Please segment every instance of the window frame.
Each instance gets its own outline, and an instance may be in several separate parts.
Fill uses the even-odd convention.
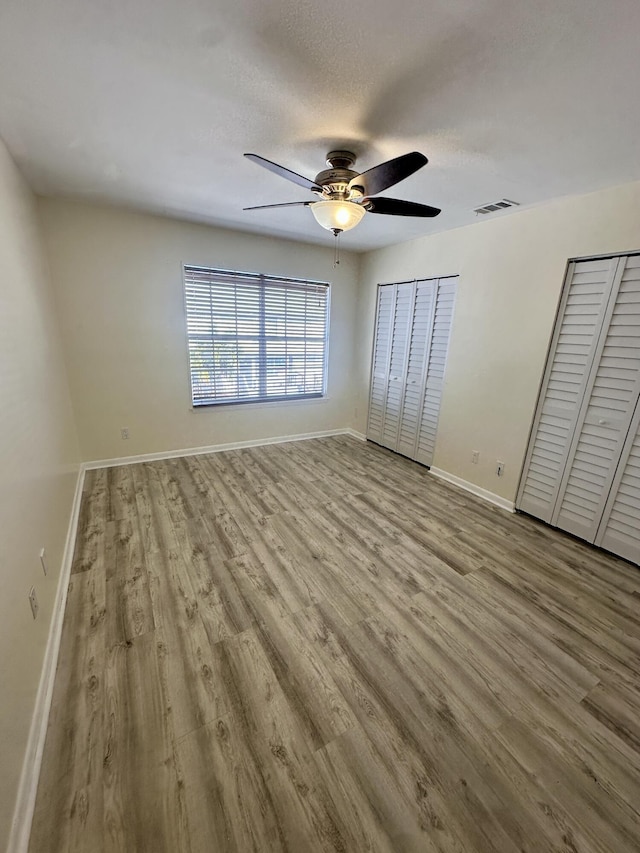
[[[221,406],[254,405],[260,406],[287,403],[316,402],[327,398],[331,303],[331,282],[308,279],[301,279],[263,273],[229,270],[203,265],[184,262],[182,266],[182,280],[187,368],[189,376],[190,406],[193,411],[205,410]],[[202,402],[196,400],[194,393],[191,344],[194,336],[189,329],[190,316],[187,301],[188,271],[211,274],[212,279],[216,276],[232,278],[231,285],[236,286],[244,280],[249,284],[260,283],[262,295],[265,293],[264,286],[269,284],[295,287],[322,288],[325,294],[324,328],[322,370],[322,390],[307,393],[257,396],[241,398],[208,399]],[[262,348],[268,338],[265,325],[267,315],[261,313],[260,318],[261,325],[256,339],[259,343],[259,352],[265,352]],[[259,359],[260,387],[268,387],[268,364]]]

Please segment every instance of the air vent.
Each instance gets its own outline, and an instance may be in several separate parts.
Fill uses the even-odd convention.
[[[520,205],[517,202],[507,199],[503,199],[496,202],[490,203],[475,209],[474,211],[477,215],[482,214],[488,214],[496,212],[515,206]]]

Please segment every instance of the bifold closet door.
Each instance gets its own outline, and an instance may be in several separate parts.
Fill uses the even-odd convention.
[[[406,381],[407,360],[410,348],[410,337],[415,295],[415,283],[401,283],[396,286],[396,296],[389,364],[389,376],[381,444],[396,451],[399,436]]]
[[[412,282],[378,288],[378,315],[374,345],[374,355],[370,399],[368,437],[388,448],[396,450],[400,426],[406,375],[406,363],[409,351],[410,332],[413,310],[415,287]]]
[[[413,316],[411,324],[404,393],[397,444],[395,449],[400,453],[411,458],[415,458],[420,427],[427,377],[428,360],[433,331],[434,315],[434,306],[438,280],[421,280],[414,284]]]
[[[636,407],[633,420],[602,518],[595,542],[598,545],[640,565],[640,401]]]
[[[415,459],[423,464],[431,466],[433,460],[449,342],[452,323],[457,281],[457,277],[438,279],[432,333],[427,355],[426,376],[421,412],[421,416],[416,448]]]
[[[518,507],[564,530],[640,564],[640,255],[574,263],[570,267],[548,361],[518,499]]]
[[[640,395],[640,256],[617,258],[618,265],[611,282],[611,294],[587,387],[570,447],[564,473],[561,480],[557,503],[550,523],[593,543],[598,531]]]
[[[378,288],[378,296],[372,363],[367,435],[372,441],[382,444],[384,422],[389,376],[389,364],[396,296],[396,289],[391,286]]]
[[[429,279],[379,286],[373,356],[367,437],[373,441],[427,465],[432,462],[455,294],[456,277]]]
[[[566,285],[563,292],[538,404],[517,501],[517,507],[547,522],[552,521],[571,447],[592,370],[610,300],[612,284],[619,271],[619,258],[575,262],[569,265]],[[595,425],[597,432],[601,425]]]

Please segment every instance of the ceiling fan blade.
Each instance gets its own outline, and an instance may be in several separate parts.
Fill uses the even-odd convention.
[[[369,213],[383,214],[401,216],[426,217],[436,217],[441,211],[440,209],[426,205],[418,203],[388,198],[382,197],[371,198],[364,199],[364,203]]]
[[[244,156],[253,162],[274,173],[307,189],[315,191],[321,191],[321,188],[313,181],[278,164],[268,160],[258,155],[250,153],[245,153]]]
[[[299,201],[301,202],[282,203],[270,204],[264,205],[254,206],[243,208],[244,211],[251,210],[273,208],[278,208],[294,206],[308,206],[314,203],[311,201]]]
[[[408,177],[428,163],[428,159],[423,154],[414,151],[375,166],[354,178],[349,183],[350,188],[357,186],[362,188],[365,195],[374,195],[392,186]]]

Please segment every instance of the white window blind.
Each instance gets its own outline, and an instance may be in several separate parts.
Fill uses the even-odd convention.
[[[318,397],[325,394],[328,329],[329,285],[324,283],[218,270],[193,266],[184,266],[185,297],[192,400],[194,406]]]

